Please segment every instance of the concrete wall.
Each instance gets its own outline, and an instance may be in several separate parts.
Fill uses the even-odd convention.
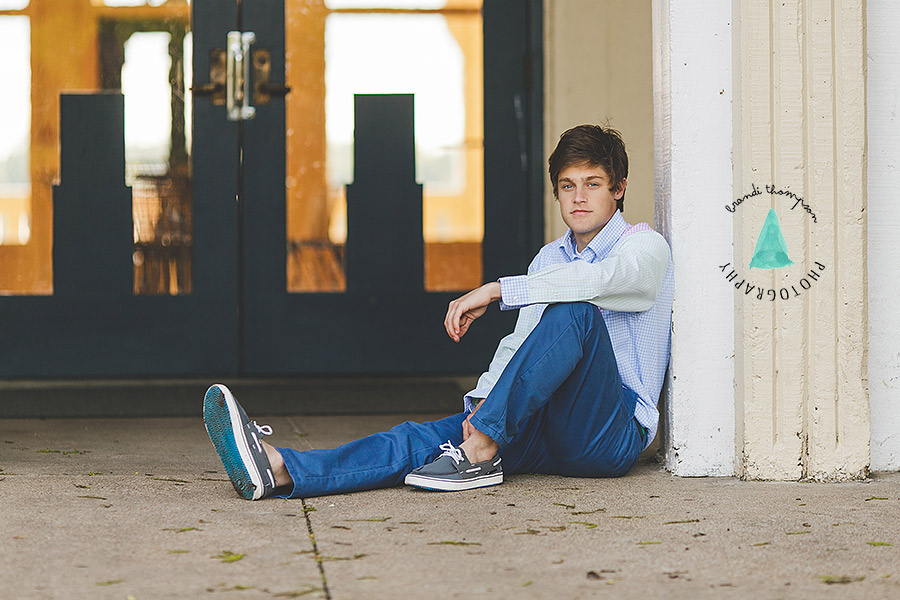
[[[585,123],[608,124],[623,134],[629,156],[629,172],[624,215],[629,222],[654,222],[651,13],[649,0],[546,0],[544,4],[545,58],[545,154],[549,155],[562,132],[573,126]],[[548,182],[546,190],[545,232],[548,241],[560,236],[566,230]]]
[[[896,0],[867,0],[867,33],[868,181],[867,185],[869,308],[869,387],[871,419],[871,469],[876,470],[900,470],[900,281],[898,265],[900,254],[900,213],[896,196],[900,188],[900,118],[897,114],[897,100],[900,95],[900,50],[900,12]]]

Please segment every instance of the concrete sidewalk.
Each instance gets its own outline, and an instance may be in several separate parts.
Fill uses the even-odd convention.
[[[540,476],[510,476],[502,486],[446,495],[403,488],[311,499],[246,502],[235,495],[198,418],[0,420],[0,574],[2,598],[332,598],[336,599],[485,597],[490,598],[900,598],[900,474],[879,474],[865,482],[834,484],[744,482],[733,479],[678,479],[646,460],[624,479],[601,480]],[[421,415],[260,418],[274,427],[273,443],[304,449],[331,446]]]

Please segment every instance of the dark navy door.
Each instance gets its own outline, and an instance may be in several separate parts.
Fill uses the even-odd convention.
[[[423,186],[417,181],[416,94],[393,93],[387,94],[357,94],[353,99],[353,182],[346,186],[346,241],[338,249],[344,265],[343,289],[310,292],[289,290],[284,182],[294,175],[285,171],[285,97],[273,97],[265,105],[256,107],[254,118],[243,123],[241,201],[243,230],[242,355],[245,374],[323,373],[473,373],[485,368],[499,339],[512,330],[515,315],[491,310],[457,346],[447,337],[442,324],[448,303],[469,289],[428,290],[426,271],[434,268],[435,244],[429,244],[423,234]],[[541,199],[543,163],[540,140],[540,78],[539,59],[540,2],[488,0],[482,8],[485,59],[484,64],[484,236],[480,247],[482,275],[471,287],[504,274],[523,272],[542,238]],[[244,0],[242,25],[254,34],[258,49],[269,49],[271,86],[282,87],[284,74],[284,6],[264,0]],[[453,263],[438,266],[453,270]]]
[[[60,178],[53,190],[53,290],[49,295],[0,296],[0,377],[208,376],[337,373],[471,373],[484,369],[500,336],[511,331],[514,315],[491,310],[458,346],[448,339],[441,326],[448,301],[484,281],[523,271],[542,240],[541,55],[540,0],[486,0],[479,12],[484,28],[483,99],[483,236],[477,243],[431,244],[416,165],[415,96],[400,89],[355,97],[352,181],[340,190],[346,204],[345,230],[332,239],[315,237],[328,228],[312,209],[290,210],[285,198],[305,187],[290,183],[322,161],[298,167],[285,160],[287,138],[304,134],[314,147],[325,131],[297,129],[286,116],[286,98],[304,88],[301,62],[290,82],[285,80],[286,16],[283,2],[195,0],[172,35],[172,107],[185,111],[177,59],[187,26],[191,32],[193,87],[190,159],[184,151],[186,130],[173,125],[172,152],[163,170],[127,180],[124,135],[125,107],[118,75],[124,56],[122,31],[155,31],[169,27],[151,21],[106,23],[100,29],[105,91],[60,95]],[[152,187],[156,214],[174,214],[177,226],[159,224],[146,240],[134,201]],[[473,281],[454,280],[456,261],[471,260],[474,251],[480,267]],[[168,205],[161,190],[175,187],[188,199],[189,217]],[[291,274],[314,272],[325,284],[314,290]],[[323,10],[326,2],[310,2]]]

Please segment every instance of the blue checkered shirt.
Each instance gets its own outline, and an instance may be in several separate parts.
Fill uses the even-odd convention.
[[[673,268],[670,249],[663,237],[644,223],[630,227],[618,210],[606,225],[579,254],[572,231],[543,247],[530,264],[527,275],[501,278],[501,310],[520,309],[514,332],[501,340],[488,371],[479,378],[476,388],[465,395],[466,410],[471,410],[477,401],[487,396],[515,352],[539,321],[548,303],[587,301],[599,306],[608,329],[622,382],[639,396],[634,417],[648,430],[647,445],[655,438],[659,419],[657,404],[669,358],[672,304],[674,287]]]

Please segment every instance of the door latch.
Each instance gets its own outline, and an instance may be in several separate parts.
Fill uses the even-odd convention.
[[[252,119],[256,112],[256,107],[251,105],[251,101],[258,106],[268,104],[272,97],[286,95],[291,89],[284,85],[270,84],[271,61],[270,50],[261,48],[251,49],[256,40],[255,32],[232,31],[227,33],[226,48],[215,48],[210,51],[210,66],[209,83],[193,85],[192,92],[198,96],[209,96],[213,105],[225,105],[228,121],[239,121]],[[251,74],[253,83],[251,93]]]
[[[256,35],[252,32],[231,31],[227,33],[226,48],[226,100],[227,118],[231,121],[238,121],[252,119],[256,113],[256,108],[250,105],[250,46],[256,41]]]

